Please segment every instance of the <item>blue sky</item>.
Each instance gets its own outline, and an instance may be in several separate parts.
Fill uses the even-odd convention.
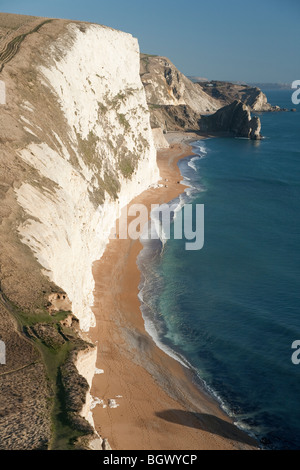
[[[129,32],[139,39],[140,47],[143,52],[167,56],[185,75],[194,75],[206,77],[210,79],[270,82],[290,82],[300,78],[299,54],[300,36],[300,0],[254,0],[247,2],[240,0],[123,0],[0,0],[0,11],[5,12],[74,19],[99,23]]]

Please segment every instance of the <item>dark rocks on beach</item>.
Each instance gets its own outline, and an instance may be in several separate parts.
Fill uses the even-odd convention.
[[[282,107],[275,105],[277,106],[271,106],[269,110],[271,112],[288,112],[291,111],[287,108],[280,108]]]
[[[297,111],[296,108],[292,108],[291,111],[292,112],[296,112]]]

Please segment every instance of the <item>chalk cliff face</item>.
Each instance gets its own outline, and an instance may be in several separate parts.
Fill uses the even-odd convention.
[[[26,219],[18,228],[22,239],[31,249],[52,280],[66,291],[72,304],[73,313],[79,318],[81,329],[88,330],[94,323],[92,311],[94,285],[91,268],[93,261],[101,257],[118,210],[158,178],[154,149],[144,91],[139,78],[139,53],[137,41],[129,35],[96,25],[79,25],[71,22],[64,29],[57,39],[48,46],[49,56],[35,68],[40,95],[45,97],[45,104],[55,116],[40,118],[37,107],[43,103],[37,101],[36,95],[21,104],[21,119],[26,125],[28,144],[17,152],[19,157],[37,172],[40,178],[46,180],[46,184],[39,187],[32,181],[24,181],[16,191],[18,201],[26,213]],[[47,139],[41,139],[40,135],[47,135]]]
[[[86,331],[95,323],[92,311],[94,283],[92,272],[92,263],[101,257],[109,238],[110,232],[121,208],[159,178],[155,149],[144,88],[139,75],[140,58],[137,40],[130,35],[102,26],[77,22],[0,14],[0,78],[6,87],[6,104],[0,107],[0,194],[1,198],[0,213],[0,306],[6,314],[0,317],[0,339],[8,331],[5,337],[8,361],[5,367],[10,374],[8,402],[5,406],[5,420],[10,422],[10,427],[0,420],[0,437],[2,442],[10,442],[9,448],[48,448],[51,434],[49,395],[55,396],[56,380],[53,376],[52,392],[44,385],[46,374],[53,374],[53,366],[63,376],[62,386],[68,396],[72,376],[81,387],[82,402],[76,401],[74,421],[90,430],[91,417],[89,407],[89,388],[95,368],[95,350],[85,347],[65,322],[61,323],[64,313],[55,311],[53,298],[63,311],[71,309],[79,320],[81,329]],[[35,394],[35,402],[27,392],[20,410],[14,401],[15,389],[19,389],[19,366]],[[48,371],[47,354],[42,359],[36,347],[40,343],[51,350],[54,358]],[[29,342],[37,358],[38,362],[33,362],[30,355],[22,354]],[[27,340],[18,332],[18,328],[27,331]],[[74,364],[78,368],[75,374],[72,364],[73,356],[77,358]],[[24,363],[32,363],[31,369],[23,369]],[[39,321],[51,326],[38,328]],[[78,352],[70,357],[66,352],[70,350]],[[11,315],[15,316],[16,320],[7,324]],[[42,382],[41,394],[35,393]],[[99,442],[94,440],[94,447],[99,448]],[[16,336],[19,342],[9,341]],[[58,362],[69,358],[65,363]]]
[[[232,103],[236,100],[240,101],[249,107],[251,110],[261,112],[272,111],[272,106],[268,103],[266,95],[257,87],[251,87],[251,86],[220,81],[209,81],[203,82],[203,81],[196,84],[200,87],[199,88],[213,98],[219,101],[221,107]]]

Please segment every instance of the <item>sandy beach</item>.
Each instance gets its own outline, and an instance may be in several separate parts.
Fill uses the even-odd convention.
[[[96,319],[96,327],[90,331],[90,337],[98,346],[97,367],[105,372],[94,376],[91,394],[104,402],[93,409],[93,415],[96,429],[102,437],[107,438],[113,450],[174,450],[249,449],[256,445],[255,441],[234,426],[230,419],[207,393],[194,384],[191,372],[159,349],[145,330],[138,297],[138,288],[140,281],[140,273],[137,266],[137,257],[142,247],[140,240],[110,240],[102,259],[95,263],[93,271],[95,280],[95,304],[93,309]],[[141,203],[150,208],[151,204],[169,202],[185,190],[183,186],[179,183],[182,179],[177,164],[180,159],[192,154],[192,150],[187,142],[176,143],[177,138],[171,136],[171,149],[158,152],[158,163],[160,171],[162,187],[149,189],[136,198],[132,203]]]

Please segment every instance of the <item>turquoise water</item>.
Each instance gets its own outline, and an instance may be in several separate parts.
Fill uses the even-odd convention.
[[[260,142],[227,138],[210,139],[193,144],[198,157],[182,160],[179,165],[183,175],[196,190],[190,195],[194,204],[205,204],[205,245],[201,251],[185,251],[184,240],[168,240],[161,253],[158,244],[146,247],[139,261],[143,274],[143,312],[147,327],[158,341],[178,354],[183,362],[188,361],[239,425],[258,437],[269,448],[291,449],[300,448],[300,366],[291,364],[292,342],[300,338],[300,321],[299,317],[300,283],[299,217],[300,209],[300,108],[297,113],[261,114],[262,132],[266,138]],[[291,91],[273,91],[267,93],[270,103],[292,108]]]

